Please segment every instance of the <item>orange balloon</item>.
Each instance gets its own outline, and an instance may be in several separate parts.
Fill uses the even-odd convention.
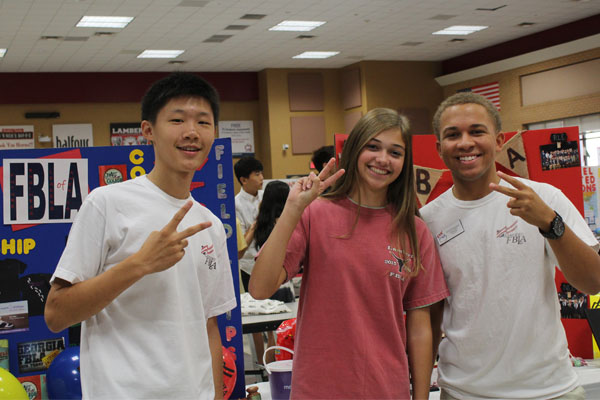
[[[223,358],[223,394],[225,400],[229,399],[234,389],[237,377],[237,371],[235,361],[235,354],[229,349],[222,346]]]

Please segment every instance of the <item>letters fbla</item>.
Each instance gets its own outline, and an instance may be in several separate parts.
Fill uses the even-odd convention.
[[[86,159],[3,159],[3,200],[4,224],[28,224],[72,222],[84,199],[88,193],[88,165]]]

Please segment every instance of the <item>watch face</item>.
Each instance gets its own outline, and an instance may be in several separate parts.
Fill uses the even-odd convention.
[[[557,237],[561,237],[564,233],[565,229],[563,221],[561,217],[557,214],[555,218],[552,223],[552,229],[554,233]]]

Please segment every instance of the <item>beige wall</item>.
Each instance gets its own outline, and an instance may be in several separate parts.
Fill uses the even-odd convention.
[[[386,107],[395,109],[408,108],[424,108],[430,111],[430,118],[435,110],[442,99],[442,87],[433,79],[441,73],[441,63],[430,62],[392,61],[365,61],[360,63],[364,90],[365,110],[369,110],[378,107]]]
[[[119,122],[140,122],[140,103],[82,103],[80,104],[38,104],[0,105],[0,125],[34,125],[35,144],[36,148],[53,148],[53,143],[41,143],[36,139],[41,135],[52,136],[52,124],[91,123],[93,127],[94,146],[110,146],[110,123]],[[221,102],[220,120],[254,120],[255,143],[257,148],[261,149],[261,141],[265,141],[265,136],[260,134],[261,130],[259,115],[259,102]],[[56,111],[60,113],[60,118],[46,119],[25,119],[24,113],[34,112]],[[234,177],[236,194],[239,189],[239,185]],[[262,159],[261,152],[257,150],[257,156]]]
[[[451,85],[441,88],[435,80],[441,70],[440,63],[431,62],[389,61],[365,61],[345,67],[360,69],[363,106],[347,110],[342,109],[341,69],[266,69],[259,73],[259,100],[250,102],[222,102],[221,107],[221,120],[254,120],[254,135],[256,155],[264,164],[266,178],[283,178],[289,174],[301,174],[309,172],[310,154],[294,155],[291,148],[286,151],[282,150],[283,143],[291,145],[290,116],[321,115],[325,116],[326,132],[326,144],[333,144],[333,133],[344,132],[344,113],[358,111],[365,112],[376,107],[387,107],[395,109],[410,108],[426,110],[430,119],[441,100],[460,89],[496,81],[500,82],[503,124],[506,131],[521,129],[523,124],[600,112],[600,93],[598,93],[523,107],[521,102],[520,81],[521,76],[598,58],[600,57],[600,48]],[[52,136],[52,124],[77,123],[93,123],[94,144],[98,146],[110,145],[109,123],[114,122],[139,122],[140,103],[84,103],[71,104],[0,105],[0,125],[35,125],[36,147],[51,147],[52,143],[39,143],[36,137],[42,134]],[[289,112],[288,73],[308,72],[323,74],[325,109],[321,112]],[[59,111],[62,117],[55,119],[24,119],[24,113],[33,111]],[[236,194],[240,186],[236,180]]]
[[[310,171],[309,167],[311,154],[293,154],[291,146],[292,141],[291,134],[290,117],[295,116],[323,115],[325,119],[326,139],[326,144],[333,145],[333,133],[343,132],[344,128],[340,89],[340,75],[339,70],[327,69],[312,69],[308,70],[290,69],[266,69],[259,74],[259,88],[261,105],[263,101],[267,106],[261,106],[261,120],[266,121],[266,125],[261,132],[261,135],[267,135],[270,142],[261,149],[261,154],[269,159],[261,159],[265,167],[265,177],[278,179],[294,174],[306,174]],[[321,73],[323,77],[324,95],[324,111],[314,112],[290,112],[289,107],[288,82],[288,74],[299,72]],[[285,144],[291,145],[289,149],[284,151],[281,147]]]
[[[0,105],[0,125],[34,125],[35,144],[36,148],[52,148],[54,143],[40,143],[37,139],[40,135],[52,136],[52,124],[61,124],[91,123],[93,127],[93,138],[95,146],[110,146],[110,122],[135,122],[140,121],[140,105],[136,103],[82,103],[80,104],[68,104]],[[23,115],[27,112],[45,112],[56,111],[60,113],[60,118],[44,119],[26,119]]]
[[[521,96],[520,77],[526,75],[594,59],[600,57],[600,48],[522,67],[446,86],[443,90],[445,97],[450,96],[460,89],[498,81],[500,86],[501,114],[504,131],[515,131],[523,128],[525,124],[550,120],[566,118],[600,112],[600,93],[596,93],[527,106],[522,105]]]
[[[345,68],[359,68],[361,76],[362,106],[344,111],[342,100],[342,91],[340,86],[342,69],[303,69],[268,69],[259,73],[260,110],[261,130],[261,147],[257,154],[265,166],[265,178],[284,178],[290,174],[304,174],[309,172],[310,154],[294,155],[291,148],[286,151],[282,150],[283,143],[291,145],[290,116],[323,115],[325,118],[326,132],[326,144],[333,144],[333,133],[345,133],[344,120],[345,113],[361,111],[363,115],[369,110],[376,107],[387,107],[395,109],[408,108],[415,108],[427,110],[430,119],[442,98],[442,89],[434,79],[440,72],[440,63],[428,62],[392,62],[366,61],[351,65]],[[324,112],[289,112],[288,74],[299,72],[321,73],[323,77],[325,103]]]

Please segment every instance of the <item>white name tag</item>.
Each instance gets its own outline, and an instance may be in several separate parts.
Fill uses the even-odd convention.
[[[452,239],[464,232],[464,229],[460,220],[459,219],[456,223],[443,230],[436,235],[436,239],[439,245],[441,246]]]

